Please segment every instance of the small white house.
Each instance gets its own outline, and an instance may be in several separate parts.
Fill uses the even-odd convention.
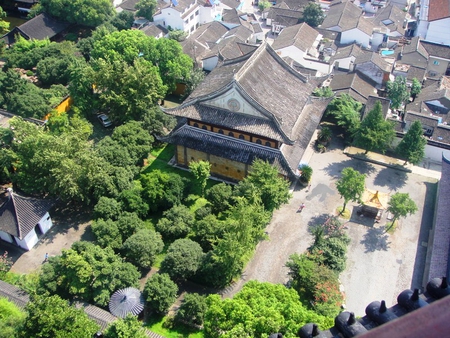
[[[9,188],[6,194],[6,200],[0,207],[0,239],[18,246],[26,250],[30,250],[39,240],[53,225],[48,211],[52,206],[54,201],[47,199],[40,199],[24,197],[15,193]]]

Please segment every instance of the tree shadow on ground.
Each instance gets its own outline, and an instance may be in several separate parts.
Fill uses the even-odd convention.
[[[315,226],[322,225],[332,216],[330,214],[322,213],[324,214],[313,216],[308,222],[308,231],[310,234],[312,230]]]
[[[374,184],[378,186],[387,187],[392,191],[396,191],[401,188],[405,185],[408,178],[408,173],[404,171],[400,170],[396,170],[392,168],[384,168],[378,172],[374,180]]]
[[[376,168],[370,163],[365,161],[352,158],[350,158],[347,160],[339,162],[335,162],[328,164],[328,166],[323,169],[328,175],[332,177],[339,178],[342,170],[347,167],[350,167],[356,170],[362,174],[368,175],[375,172]]]
[[[374,227],[375,223],[375,219],[374,217],[370,217],[360,213],[361,207],[362,206],[353,206],[352,211],[350,219],[351,222],[360,224],[371,228]]]
[[[365,246],[365,253],[377,251],[388,251],[391,242],[388,241],[389,237],[385,232],[384,227],[375,228],[373,227],[368,229],[364,237],[364,239],[359,242]]]

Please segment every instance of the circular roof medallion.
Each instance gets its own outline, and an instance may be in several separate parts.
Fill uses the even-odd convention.
[[[227,101],[227,105],[230,110],[235,112],[240,110],[240,105],[239,101],[233,98],[232,98]]]

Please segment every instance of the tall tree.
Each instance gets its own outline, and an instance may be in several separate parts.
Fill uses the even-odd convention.
[[[144,338],[148,337],[142,325],[135,315],[128,314],[125,318],[116,320],[109,324],[105,331],[103,335],[104,338]]]
[[[110,0],[41,0],[40,3],[44,10],[44,11],[57,18],[63,21],[93,27],[95,27],[108,20],[114,14],[114,8]]]
[[[2,35],[8,32],[9,30],[9,22],[3,20],[7,15],[7,14],[0,5],[0,34],[2,34]]]
[[[171,305],[175,302],[177,295],[178,290],[178,286],[170,279],[169,274],[155,274],[150,277],[147,281],[144,288],[144,296],[149,307],[152,310],[159,314],[163,314],[167,312]]]
[[[401,157],[405,159],[405,163],[409,162],[413,164],[418,164],[423,158],[425,154],[424,148],[427,143],[426,139],[423,135],[422,125],[420,121],[414,121],[401,141],[397,146],[396,151]]]
[[[201,194],[203,197],[207,183],[207,181],[210,175],[211,164],[207,161],[203,161],[201,160],[199,161],[193,161],[189,163],[189,167],[191,171],[194,176],[195,180],[200,188]]]
[[[157,1],[155,0],[141,0],[136,4],[135,8],[137,9],[136,16],[143,17],[150,21],[153,21],[153,16],[156,10],[157,6]]]
[[[409,97],[409,92],[407,87],[406,78],[402,76],[397,76],[394,81],[387,81],[387,94],[391,102],[391,108],[396,109],[400,108],[406,101]]]
[[[361,123],[361,125],[355,135],[354,142],[355,146],[359,146],[366,150],[366,153],[374,150],[378,150],[384,153],[387,148],[392,142],[395,136],[394,124],[384,119],[383,117],[381,104],[378,100],[374,108],[370,111]]]
[[[203,325],[203,321],[205,313],[207,309],[206,298],[198,293],[186,293],[186,294],[178,310],[175,318],[183,322],[195,325]]]
[[[158,222],[155,227],[157,231],[161,233],[165,241],[166,240],[173,240],[186,237],[190,231],[194,223],[195,219],[189,208],[184,205],[176,205],[163,213],[164,218],[160,218]]]
[[[155,260],[156,256],[161,253],[164,247],[164,244],[161,238],[161,235],[153,230],[146,229],[142,229],[132,235],[124,241],[122,249],[128,259],[140,268],[149,269],[151,268]]]
[[[320,25],[323,21],[325,17],[325,16],[319,4],[314,2],[310,2],[305,7],[303,11],[303,21],[305,22],[312,27],[316,27]]]
[[[365,175],[361,174],[357,171],[350,167],[342,169],[342,175],[340,179],[336,182],[336,186],[339,193],[344,200],[344,204],[341,213],[345,211],[347,203],[350,201],[358,202],[361,198],[365,188]]]
[[[41,296],[36,296],[29,302],[25,308],[26,314],[26,318],[24,326],[20,336],[25,337],[56,337],[61,338],[65,337],[70,338],[90,338],[98,331],[99,327],[96,323],[88,318],[86,313],[81,309],[77,309],[73,306],[69,306],[68,302],[55,295],[52,296],[45,295]]]
[[[386,231],[390,230],[394,225],[397,219],[401,217],[406,217],[409,213],[409,215],[414,214],[418,210],[417,206],[414,201],[410,198],[408,193],[400,193],[398,192],[392,195],[388,203],[387,211],[393,214],[393,219],[391,224]]]
[[[6,298],[0,298],[0,338],[12,338],[19,337],[19,331],[24,322],[25,317],[25,313],[17,306]]]
[[[412,82],[411,89],[410,93],[413,98],[414,99],[415,99],[417,95],[421,92],[422,86],[418,79],[417,78],[413,78]]]
[[[355,133],[358,129],[360,125],[360,112],[362,108],[362,104],[355,100],[348,94],[343,94],[338,97],[333,99],[328,106],[326,111],[327,115],[331,115],[335,118],[338,125],[345,129],[347,136],[351,138]]]

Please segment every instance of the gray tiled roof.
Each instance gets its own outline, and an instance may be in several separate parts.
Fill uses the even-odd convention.
[[[144,32],[147,36],[151,36],[155,37],[161,34],[161,33],[164,35],[168,34],[168,30],[162,26],[161,25],[157,25],[153,23],[148,24],[150,25],[144,26],[143,28],[139,29]]]
[[[391,32],[396,31],[404,35],[405,31],[403,27],[404,21],[406,17],[406,13],[404,12],[398,7],[392,4],[389,4],[383,8],[379,9],[373,19],[374,24],[380,26],[384,26],[388,27]],[[384,24],[383,21],[390,21],[390,23]]]
[[[382,113],[384,118],[386,118],[388,113],[390,104],[390,100],[388,99],[370,95],[367,100],[364,110],[362,118],[364,118],[366,115],[368,113],[374,108],[376,103],[380,101],[382,108]]]
[[[376,95],[376,91],[373,85],[368,82],[364,77],[359,74],[355,72],[349,73],[338,73],[334,75],[332,80],[330,84],[331,89],[339,95],[344,93],[349,95],[359,102],[366,103],[366,100],[371,96]]]
[[[194,5],[196,1],[194,0],[178,0],[176,1],[177,5],[176,6],[172,6],[173,8],[174,9],[179,12],[183,14],[181,15],[185,15],[187,13],[182,13],[191,5],[193,5],[194,8],[196,6]],[[173,0],[169,0],[170,3]],[[172,3],[173,5],[173,2]]]
[[[42,13],[18,27],[18,29],[28,37],[39,40],[47,38],[51,38],[70,26],[70,23],[66,22],[62,22],[55,19],[46,13]]]
[[[18,238],[23,239],[37,224],[51,207],[54,203],[54,201],[49,199],[40,199],[24,197],[10,191],[8,194],[8,199],[0,208],[0,229]]]
[[[230,37],[231,36],[235,36],[239,38],[242,42],[245,42],[250,38],[253,33],[251,29],[242,25],[240,25],[231,29],[226,33],[225,32],[224,38]],[[251,26],[252,25],[248,26],[251,27]]]
[[[295,10],[303,10],[304,7],[309,4],[310,0],[277,0],[275,5],[279,5],[283,3],[289,8]]]
[[[127,0],[123,2],[117,7],[123,8],[121,9],[129,11],[134,12],[137,10],[135,6],[141,0]]]
[[[290,177],[293,173],[283,156],[280,150],[263,146],[217,133],[213,133],[199,128],[192,127],[187,125],[184,125],[162,140],[172,143],[183,145],[186,147],[211,154],[234,161],[251,165],[255,159],[259,158],[267,161],[278,168],[281,173]]]
[[[224,9],[222,15],[222,21],[228,23],[232,23],[240,25],[241,23],[238,11],[234,8],[229,10],[228,9]]]
[[[206,123],[226,126],[232,129],[264,136],[268,138],[284,142],[288,142],[288,140],[281,138],[276,126],[271,120],[259,118],[254,116],[236,113],[230,113],[229,111],[201,104],[194,104],[183,108],[166,111],[171,115],[180,116],[205,122]]]
[[[440,57],[446,59],[450,59],[450,46],[447,46],[430,42],[424,41],[422,39],[421,43],[422,45],[428,53],[428,55],[433,56]]]
[[[450,159],[443,157],[442,164],[441,174],[436,205],[435,223],[433,229],[433,241],[430,260],[429,274],[428,279],[444,276],[448,276],[449,267],[450,241],[450,228],[449,215],[448,215],[450,208]]]
[[[356,58],[354,62],[355,66],[369,62],[373,63],[375,65],[379,68],[384,71],[389,71],[392,69],[392,65],[383,59],[383,58],[379,53],[373,52],[364,52],[366,53],[359,54]]]
[[[364,53],[365,53],[358,44],[355,43],[350,45],[341,47],[337,47],[336,54],[331,57],[330,62],[331,63],[337,60],[345,58],[352,56],[356,57]]]
[[[328,13],[325,18],[321,25],[321,29],[330,29],[336,26],[340,28],[342,32],[355,28],[358,28],[365,33],[369,35],[372,35],[373,24],[370,20],[366,19],[362,16],[362,12],[361,8],[360,8],[349,1],[343,1],[343,2],[332,5],[329,9]]]
[[[421,55],[426,58],[429,56],[427,51],[424,47],[421,42],[420,37],[417,36],[412,38],[409,43],[404,45],[402,49],[402,53],[405,54],[416,52],[417,52]]]
[[[432,84],[422,89],[422,90],[413,102],[407,105],[408,112],[409,111],[419,112],[423,114],[429,114],[434,112],[433,108],[428,106],[427,102],[439,100],[444,107],[447,107],[447,110],[450,109],[450,81],[447,77],[443,77],[440,81],[432,83]],[[447,115],[449,114],[443,114],[443,120],[450,124],[450,119]]]
[[[268,14],[267,18],[271,19],[274,22],[281,25],[286,27],[295,25],[299,23],[303,15],[301,11],[299,11],[288,9],[281,8],[271,7]]]
[[[23,309],[29,301],[29,294],[14,286],[1,280],[0,281],[0,297],[4,297],[8,299],[9,301],[14,303],[18,307]]]
[[[89,318],[95,321],[101,328],[101,330],[105,330],[108,325],[112,322],[118,319],[118,318],[114,316],[110,313],[96,306],[89,304],[90,303],[79,301],[75,301],[77,302],[74,302],[75,307],[80,309],[81,308],[85,311]]]
[[[313,45],[319,34],[316,30],[305,23],[300,24],[284,28],[279,35],[275,40],[272,45],[275,50],[291,46],[295,46],[300,50],[307,53],[309,49],[313,47]]]

